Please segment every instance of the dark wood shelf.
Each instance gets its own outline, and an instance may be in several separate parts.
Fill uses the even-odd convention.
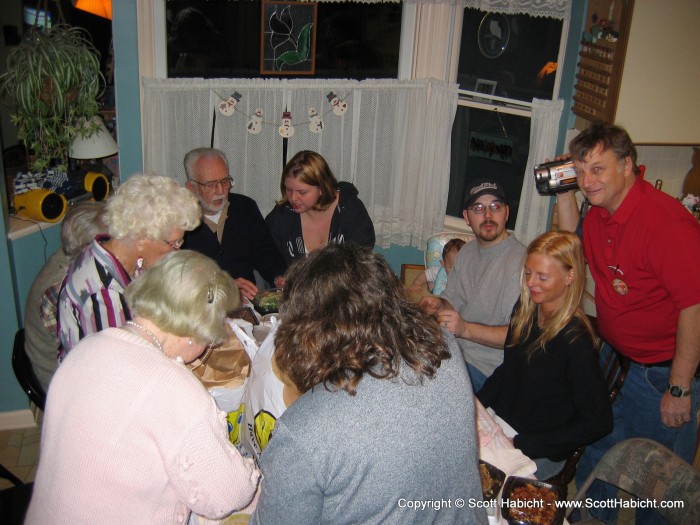
[[[584,119],[609,123],[615,123],[615,115],[632,15],[634,0],[623,0],[616,5],[610,4],[608,9],[614,9],[613,22],[618,34],[616,41],[599,40],[595,42],[584,39],[580,41],[578,71],[576,78],[574,100],[572,112]],[[592,20],[592,6],[589,6],[588,21]]]

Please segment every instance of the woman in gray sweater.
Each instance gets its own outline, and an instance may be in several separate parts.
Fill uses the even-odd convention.
[[[482,498],[478,464],[473,398],[466,367],[454,339],[409,301],[403,287],[383,258],[366,248],[350,243],[327,245],[292,266],[288,272],[281,309],[282,322],[277,332],[275,359],[280,370],[304,393],[276,422],[273,437],[261,457],[262,489],[252,524],[304,523],[363,524],[475,524],[487,522],[485,510],[475,506]]]

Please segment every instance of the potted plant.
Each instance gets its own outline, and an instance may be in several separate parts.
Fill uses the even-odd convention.
[[[24,144],[32,161],[30,168],[36,172],[44,170],[55,163],[65,168],[69,147],[78,132],[87,138],[97,130],[97,124],[86,128],[78,125],[79,118],[89,122],[99,109],[97,99],[103,91],[104,78],[100,70],[99,54],[91,42],[88,34],[80,28],[61,24],[44,31],[36,27],[30,30],[28,37],[9,53],[7,60],[7,72],[0,77],[0,97],[13,106],[12,122],[17,128],[18,137]]]

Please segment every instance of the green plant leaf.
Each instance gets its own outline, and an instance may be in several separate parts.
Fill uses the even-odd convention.
[[[299,59],[299,63],[305,61],[308,59],[311,47],[311,31],[313,24],[308,22],[301,30],[299,34],[297,50]]]
[[[277,59],[277,69],[281,70],[283,65],[295,65],[301,62],[298,53],[295,51],[286,51],[280,55]]]
[[[100,71],[99,54],[83,29],[58,24],[45,32],[31,30],[24,41],[9,52],[7,59],[7,72],[0,76],[0,99],[13,106],[12,122],[16,124],[18,137],[26,147],[35,151],[36,157],[33,169],[51,164],[51,160],[55,158],[65,164],[69,147],[76,133],[75,123],[80,116],[89,119],[99,111],[97,100],[102,92],[105,81]]]

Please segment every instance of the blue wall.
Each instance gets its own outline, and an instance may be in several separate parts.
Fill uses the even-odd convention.
[[[24,409],[28,408],[28,400],[16,381],[11,364],[12,347],[15,333],[19,327],[12,277],[12,268],[8,243],[0,241],[0,297],[2,297],[2,304],[0,304],[0,412]],[[2,215],[0,215],[0,227],[2,232],[6,231],[6,226],[8,219],[6,206],[2,205]],[[0,180],[0,197],[3,203],[7,202],[7,195],[4,175]],[[4,173],[4,167],[1,154],[0,157],[0,173]]]
[[[117,127],[119,150],[119,163],[121,180],[125,180],[134,173],[143,172],[140,102],[140,90],[136,0],[121,0],[113,3],[113,38],[115,69],[115,96],[117,112]]]

